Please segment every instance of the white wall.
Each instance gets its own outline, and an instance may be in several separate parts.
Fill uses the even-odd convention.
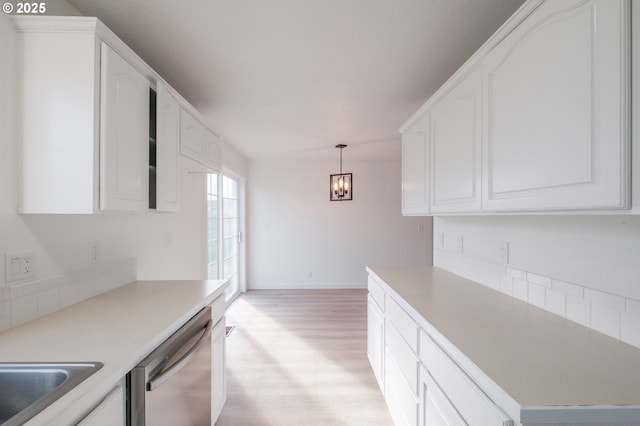
[[[184,157],[181,158],[180,212],[175,213],[69,215],[17,215],[18,183],[18,127],[16,113],[16,35],[8,16],[3,13],[0,17],[0,119],[0,245],[2,260],[0,264],[0,330],[33,317],[20,312],[26,305],[16,302],[15,297],[29,295],[35,302],[34,289],[26,290],[28,282],[18,290],[10,287],[20,283],[5,283],[4,253],[34,252],[36,274],[34,287],[52,289],[53,284],[86,277],[88,273],[77,272],[94,270],[103,274],[105,265],[131,264],[128,260],[136,258],[138,279],[204,279],[206,274],[205,176],[200,165]],[[89,242],[98,242],[100,259],[97,265],[89,266],[88,247]],[[234,169],[246,169],[246,160],[236,153],[232,157]],[[60,299],[62,294],[51,291],[49,296]],[[53,3],[65,10],[63,1]],[[61,307],[64,303],[53,303]],[[229,146],[226,151],[233,153]]]
[[[388,160],[355,161],[352,150],[347,166],[346,158],[344,171],[353,173],[354,201],[329,202],[329,175],[336,172],[337,160],[287,159],[263,159],[250,162],[248,200],[248,288],[337,288],[366,286],[365,265],[403,265],[431,263],[431,218],[405,218],[400,215],[400,158]]]
[[[532,304],[634,345],[640,346],[640,216],[501,216],[439,217],[434,219],[434,264]],[[498,256],[498,244],[509,241],[509,261],[506,265]],[[464,248],[459,252],[456,241],[462,235]],[[441,232],[446,240],[444,249],[439,247]]]

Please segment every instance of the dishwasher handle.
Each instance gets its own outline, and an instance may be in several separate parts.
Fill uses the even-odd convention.
[[[207,341],[206,338],[210,333],[213,325],[213,321],[209,320],[206,325],[203,332],[191,349],[178,360],[169,367],[148,381],[147,386],[147,391],[152,391],[156,389],[190,362],[202,345]]]

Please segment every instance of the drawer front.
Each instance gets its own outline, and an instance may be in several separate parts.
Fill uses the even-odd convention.
[[[223,293],[214,300],[211,304],[212,309],[211,310],[212,316],[212,320],[214,325],[224,316],[226,307],[225,304],[225,297]]]
[[[385,307],[385,294],[384,290],[376,281],[373,277],[369,276],[368,279],[368,290],[371,296],[375,301],[380,309],[384,311]]]
[[[418,326],[414,321],[392,298],[387,295],[386,300],[386,304],[385,315],[388,320],[396,329],[409,346],[413,352],[418,353]]]
[[[423,334],[420,343],[420,356],[432,377],[467,423],[471,425],[502,426],[513,426],[513,420],[508,417],[505,412],[493,403],[489,398],[453,361],[433,340]]]
[[[411,349],[400,335],[393,325],[387,322],[385,325],[385,344],[396,361],[403,376],[409,386],[415,394],[418,394],[418,370],[419,362],[416,354]]]
[[[414,426],[417,424],[418,404],[417,398],[402,377],[402,373],[399,368],[397,363],[393,358],[393,356],[388,349],[385,352],[385,387],[384,394],[386,402],[394,422],[395,426]]]

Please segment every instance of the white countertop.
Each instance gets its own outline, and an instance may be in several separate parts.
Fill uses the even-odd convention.
[[[517,402],[521,407],[640,405],[640,349],[627,344],[476,283],[435,267],[372,267],[366,269],[377,279],[385,283],[413,309]]]
[[[103,362],[103,367],[27,423],[29,425],[63,425],[79,419],[85,411],[93,406],[125,376],[127,372],[203,307],[209,304],[224,291],[225,281],[202,280],[198,281],[137,281],[22,325],[0,333],[0,362],[61,362],[65,361],[88,362]]]

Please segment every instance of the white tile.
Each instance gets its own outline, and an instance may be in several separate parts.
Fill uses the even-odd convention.
[[[513,277],[512,277],[508,275],[503,275],[500,279],[500,287],[499,289],[501,292],[510,296],[513,296],[514,289],[513,288]]]
[[[59,287],[60,297],[60,304],[61,308],[69,306],[78,302],[79,301],[78,290],[78,283],[70,283]]]
[[[585,299],[571,295],[567,295],[566,308],[567,318],[573,321],[583,325],[587,327],[591,327],[591,303]]]
[[[500,280],[503,275],[500,274],[493,271],[481,269],[478,274],[478,282],[483,285],[496,290],[499,290],[500,286]]]
[[[552,282],[551,278],[531,273],[527,273],[527,278],[526,278],[528,282],[532,283],[549,288],[551,287],[551,282]]]
[[[554,279],[552,282],[552,288],[567,294],[571,294],[578,297],[583,298],[584,294],[584,287],[574,284]]]
[[[26,283],[16,284],[9,287],[10,294],[10,298],[14,299],[29,295],[36,294],[39,290],[39,282],[30,282]]]
[[[515,278],[518,278],[524,280],[526,279],[526,275],[527,275],[526,271],[524,271],[512,268],[507,268],[507,274]]]
[[[621,337],[621,312],[608,306],[603,305],[596,303],[591,303],[591,328],[615,338],[620,339]]]
[[[60,309],[60,297],[58,288],[54,288],[38,293],[38,316],[43,316],[50,313],[54,312]]]
[[[551,312],[562,317],[566,317],[566,293],[552,289],[546,289],[546,309]]]
[[[527,281],[517,278],[513,278],[513,296],[517,298],[526,302],[528,301],[528,285]]]
[[[626,311],[632,313],[632,314],[640,316],[640,301],[639,301],[632,299],[627,298],[626,301]]]
[[[96,286],[95,279],[85,279],[78,282],[78,295],[79,301],[85,300],[94,296],[98,294]]]
[[[16,298],[11,301],[12,327],[32,320],[38,317],[38,299],[36,294],[31,294],[23,297]]]
[[[624,311],[626,303],[625,298],[620,296],[615,295],[588,288],[585,288],[584,298],[589,300],[598,304],[607,306],[614,309],[618,311]]]
[[[622,330],[621,337],[623,341],[630,344],[640,348],[640,315],[632,314],[628,312],[624,312],[622,315]]]
[[[546,303],[545,290],[546,290],[545,286],[540,285],[530,282],[529,281],[528,290],[528,302],[533,305],[546,310]]]

